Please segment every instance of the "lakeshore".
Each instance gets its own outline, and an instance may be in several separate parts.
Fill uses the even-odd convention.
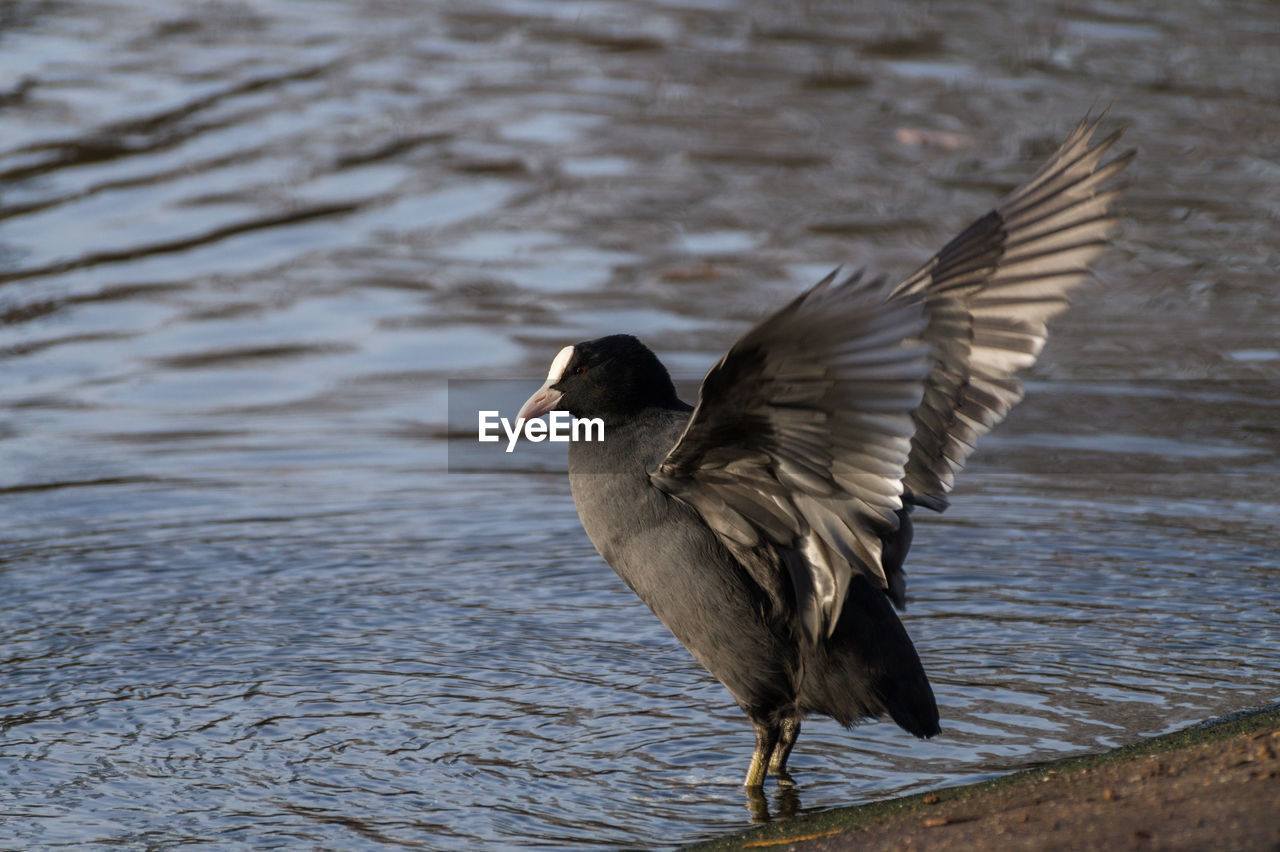
[[[1235,848],[1280,850],[1280,704],[1234,714],[1099,754],[1064,759],[988,781],[799,817],[686,848],[691,852],[723,852],[727,850],[826,850],[927,848],[932,850],[1122,848],[1155,849]]]

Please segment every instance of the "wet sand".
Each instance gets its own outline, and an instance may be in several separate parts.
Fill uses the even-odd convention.
[[[693,847],[697,850],[764,849],[826,850],[927,848],[937,850],[1120,848],[1155,849],[1280,849],[1280,706],[1271,706],[1143,741],[1105,753],[1058,761],[990,781],[801,817]]]

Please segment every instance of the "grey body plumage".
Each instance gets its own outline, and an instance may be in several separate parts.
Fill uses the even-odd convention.
[[[1023,394],[1014,373],[1033,363],[1046,339],[1046,321],[1067,306],[1067,294],[1085,279],[1114,222],[1108,211],[1117,191],[1101,189],[1132,155],[1098,166],[1119,133],[1091,146],[1097,121],[1084,121],[1042,169],[899,285],[887,288],[882,280],[832,274],[745,333],[703,379],[696,408],[681,402],[658,357],[632,336],[615,335],[566,347],[554,361],[547,381],[520,411],[527,418],[558,408],[605,421],[605,441],[570,444],[569,477],[582,525],[602,556],[707,670],[723,683],[756,728],[756,747],[745,784],[758,787],[768,772],[787,783],[786,762],[806,714],[828,715],[845,724],[885,714],[917,737],[938,733],[938,711],[926,674],[892,604],[903,605],[912,508],[944,509],[955,477],[978,439],[1002,419]]]

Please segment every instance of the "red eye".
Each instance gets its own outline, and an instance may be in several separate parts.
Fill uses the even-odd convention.
[[[588,369],[586,365],[580,365],[576,368],[575,373],[577,375],[584,375]]]

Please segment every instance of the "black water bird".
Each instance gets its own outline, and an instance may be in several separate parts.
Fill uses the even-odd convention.
[[[768,773],[788,784],[787,761],[806,714],[829,715],[845,725],[886,714],[916,737],[939,733],[937,705],[917,653],[893,608],[905,604],[903,562],[911,541],[913,507],[943,511],[955,476],[980,438],[1023,397],[1014,373],[1034,363],[1047,337],[1046,321],[1066,308],[1068,292],[1084,280],[1115,222],[1109,209],[1118,191],[1107,184],[1132,158],[1132,151],[1101,164],[1121,133],[1090,143],[1099,119],[1085,119],[1040,170],[897,286],[856,274],[839,281],[835,272],[745,333],[703,379],[696,408],[679,400],[667,371],[652,351],[630,335],[615,335],[567,346],[554,359],[546,382],[521,408],[526,419],[557,409],[605,422],[604,441],[570,443],[568,475],[582,524],[600,554],[705,668],[726,687],[755,727],[756,746],[744,784],[759,788]]]

